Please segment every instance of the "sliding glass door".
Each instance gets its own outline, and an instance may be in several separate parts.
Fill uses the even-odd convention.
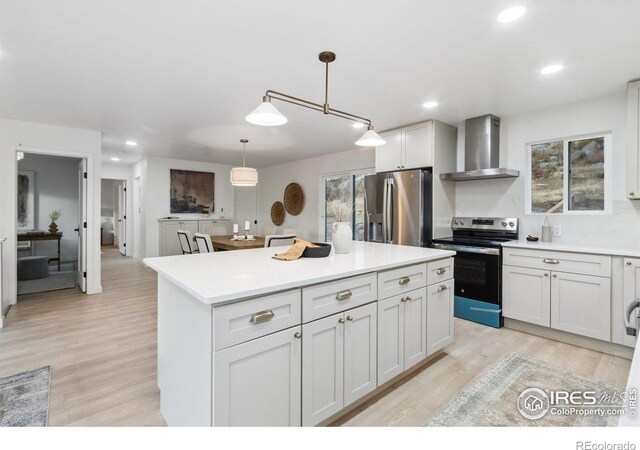
[[[348,210],[353,232],[353,239],[360,241],[364,240],[364,177],[374,171],[366,170],[364,171],[352,172],[328,175],[322,176],[321,207],[321,229],[324,233],[324,241],[331,241],[332,225],[336,222],[335,211],[338,209],[344,209]]]

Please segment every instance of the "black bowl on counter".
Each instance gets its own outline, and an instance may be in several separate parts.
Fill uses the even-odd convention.
[[[312,243],[318,246],[318,248],[306,247],[301,257],[316,258],[325,257],[329,256],[332,247],[331,244],[325,243]]]

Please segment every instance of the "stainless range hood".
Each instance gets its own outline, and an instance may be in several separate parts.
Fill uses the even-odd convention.
[[[445,173],[440,175],[441,180],[456,181],[463,181],[519,177],[519,171],[517,170],[499,167],[499,144],[500,118],[493,115],[486,115],[465,120],[465,172],[459,172]]]

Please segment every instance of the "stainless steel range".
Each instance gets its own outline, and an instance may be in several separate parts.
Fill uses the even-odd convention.
[[[433,248],[455,250],[457,253],[454,260],[455,288],[454,316],[499,328],[503,325],[502,312],[502,243],[518,239],[518,218],[454,217],[452,221],[452,237],[433,239]]]

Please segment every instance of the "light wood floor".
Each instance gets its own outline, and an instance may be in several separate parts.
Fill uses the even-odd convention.
[[[154,272],[144,267],[141,262],[120,256],[116,249],[105,248],[103,256],[103,294],[87,296],[77,291],[69,290],[23,296],[11,310],[0,333],[0,377],[46,365],[52,366],[50,425],[145,426],[161,426],[165,424],[159,410],[159,393],[156,382],[156,277]],[[628,360],[507,329],[495,329],[456,319],[455,324],[455,342],[443,354],[411,376],[399,382],[337,421],[335,425],[357,426],[424,425],[434,413],[456,397],[459,391],[486,368],[509,352],[516,351],[538,359],[613,383],[624,386],[630,365]]]

